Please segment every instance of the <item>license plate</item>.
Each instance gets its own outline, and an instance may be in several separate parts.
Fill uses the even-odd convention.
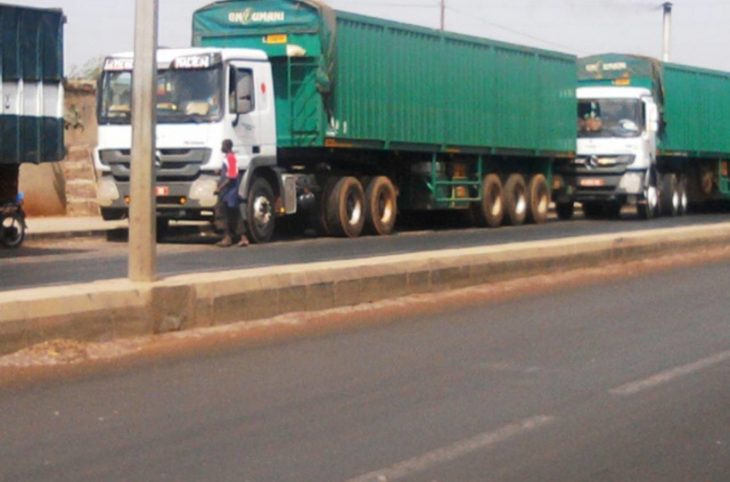
[[[585,187],[600,187],[605,185],[605,183],[604,179],[600,178],[583,178],[585,179],[580,179],[580,186]]]
[[[169,187],[167,186],[156,186],[156,196],[168,196],[169,194]]]

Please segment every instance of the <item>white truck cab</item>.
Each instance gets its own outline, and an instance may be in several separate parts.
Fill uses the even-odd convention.
[[[582,201],[585,211],[604,209],[607,205],[617,212],[623,204],[638,204],[641,211],[645,205],[652,211],[657,207],[657,191],[655,170],[659,124],[659,111],[651,92],[648,88],[625,86],[589,86],[577,88],[578,111],[577,126],[577,153],[575,159],[562,174],[569,193],[558,197],[558,211],[572,210],[572,201]]]
[[[158,219],[212,219],[216,202],[215,191],[222,162],[221,144],[224,139],[232,139],[244,185],[248,175],[259,167],[274,167],[276,163],[276,126],[274,90],[271,68],[265,53],[257,50],[243,49],[184,48],[158,50],[156,157],[156,189]],[[133,53],[122,53],[106,58],[99,86],[98,103],[99,137],[94,164],[99,172],[98,197],[104,219],[124,218],[127,214],[130,201],[131,131],[131,113]],[[272,196],[267,197],[268,206],[259,206],[270,215],[273,208]]]

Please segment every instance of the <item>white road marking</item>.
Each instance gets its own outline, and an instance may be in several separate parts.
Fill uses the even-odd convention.
[[[665,371],[644,379],[628,383],[612,389],[611,388],[610,393],[620,396],[627,396],[635,394],[642,391],[647,390],[701,370],[718,364],[730,359],[730,350],[728,350],[689,364]]]
[[[556,417],[540,415],[526,419],[522,421],[507,425],[495,431],[481,434],[476,436],[404,461],[387,468],[368,473],[349,480],[346,482],[389,482],[404,478],[416,473],[424,471],[434,466],[451,461],[468,454],[488,447],[525,433],[533,431],[555,421]]]

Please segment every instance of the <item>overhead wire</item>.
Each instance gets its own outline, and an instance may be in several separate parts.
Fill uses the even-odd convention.
[[[571,47],[526,33],[488,20],[480,16],[475,16],[472,14],[468,14],[447,4],[446,10],[461,16],[474,20],[491,27],[498,29],[533,40],[542,44],[569,51],[584,54],[573,47]],[[432,8],[436,9],[440,7],[439,2],[424,4],[393,2],[368,2],[367,6],[389,7],[396,8]],[[350,0],[338,0],[337,3],[352,4],[357,3],[362,5],[362,1]]]
[[[543,44],[581,54],[586,54],[575,48],[532,35],[488,20],[483,17],[469,14],[454,8],[447,5],[446,9],[456,14],[495,28],[539,42]]]

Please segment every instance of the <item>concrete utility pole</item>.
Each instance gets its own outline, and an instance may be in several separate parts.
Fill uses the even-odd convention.
[[[445,16],[446,4],[446,0],[440,0],[440,30],[443,31],[445,30]]]
[[[663,61],[668,62],[670,59],[670,51],[671,29],[671,20],[672,10],[673,4],[670,2],[666,2],[662,4],[663,10]]]
[[[154,281],[156,276],[156,208],[155,189],[156,113],[156,83],[157,69],[156,60],[158,20],[158,0],[136,0],[132,117],[132,140],[130,194],[131,198],[129,224],[129,277],[132,281],[145,282]]]

